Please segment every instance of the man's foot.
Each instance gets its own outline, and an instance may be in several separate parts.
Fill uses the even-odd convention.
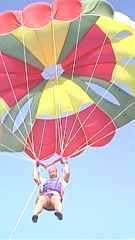
[[[54,213],[56,217],[60,220],[64,219],[63,218],[63,214],[60,212],[57,211]]]
[[[38,219],[38,215],[33,215],[32,218],[33,223],[36,223]]]

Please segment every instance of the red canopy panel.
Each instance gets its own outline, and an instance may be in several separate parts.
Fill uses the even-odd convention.
[[[76,46],[71,50],[67,57],[63,60],[62,65],[65,74],[73,75],[72,74],[72,70],[75,76],[84,76],[100,78],[109,81],[111,81],[112,77],[112,73],[114,69],[116,63],[115,56],[110,39],[107,36],[99,27],[95,24],[82,38],[78,44],[77,47],[77,52],[76,50]],[[73,68],[74,65],[74,70]]]
[[[48,120],[38,119],[36,120],[27,142],[28,146],[33,140],[33,148],[35,155],[29,152],[28,148],[25,146],[25,152],[35,159],[35,157],[40,160],[46,159],[51,155],[55,153],[68,157],[76,154],[83,149],[86,145],[97,147],[103,146],[111,141],[115,133],[116,127],[111,119],[107,114],[102,111],[94,104],[77,114],[66,117],[60,118],[62,119]]]
[[[15,105],[18,100],[19,100],[26,95],[35,87],[43,81],[42,76],[41,78],[41,73],[39,70],[28,64],[25,67],[25,63],[12,57],[2,54],[0,58],[0,97],[2,97],[10,107]]]

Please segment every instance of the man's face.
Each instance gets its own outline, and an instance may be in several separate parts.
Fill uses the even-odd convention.
[[[51,166],[49,169],[48,174],[49,172],[49,177],[52,178],[58,177],[57,176],[57,168],[55,166]]]

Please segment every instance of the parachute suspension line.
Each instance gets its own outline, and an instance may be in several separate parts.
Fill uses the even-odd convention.
[[[44,59],[45,52],[44,51],[44,47],[42,43],[42,41],[40,41],[40,38],[37,33],[38,31],[39,30],[32,28],[34,29],[32,29],[34,33],[36,38],[37,38],[37,42],[40,43],[38,45],[40,48],[41,56],[42,54],[42,59]],[[41,62],[40,63],[43,65]]]
[[[112,122],[118,118],[127,110],[135,104],[135,101],[133,101],[133,102],[129,104],[120,112],[118,113],[120,114],[116,115],[113,119],[110,120],[112,121],[109,122],[101,129],[94,135],[89,139],[91,140],[93,138],[102,131]],[[111,131],[111,132],[107,134],[101,138],[91,143],[90,145],[92,145],[101,140],[114,133],[116,131]]]
[[[115,130],[112,131],[108,133],[102,137],[94,141],[88,145],[87,146],[84,144],[80,146],[78,150],[77,150],[72,154],[69,156],[71,158],[78,154],[82,151],[83,151],[87,149],[91,146],[92,146],[100,141],[113,134],[114,132],[115,134]],[[88,143],[90,140],[91,139],[88,139]]]
[[[13,148],[11,148],[4,144],[0,143],[0,146],[7,149],[8,151],[14,153],[15,152]]]
[[[41,137],[41,140],[38,154],[37,160],[41,159],[40,158],[40,156],[43,144],[44,136],[46,125],[46,120],[44,120],[43,129]],[[45,141],[44,144],[45,146]]]
[[[9,151],[13,153],[14,153],[14,149],[7,146],[7,145],[0,143],[0,146],[7,149]]]
[[[98,142],[113,134],[114,132],[115,134],[115,130],[111,131],[102,137],[96,140],[89,144],[88,145],[89,141],[93,140],[91,139],[97,136],[95,135],[97,135],[105,129],[109,124],[113,122],[114,118],[109,122],[101,129],[95,134],[91,137],[88,139],[87,140],[87,145],[83,144],[78,148],[80,149],[77,149],[74,153],[69,156],[69,158],[71,158],[75,155],[79,154],[79,152],[83,151],[89,148],[89,146],[92,146]],[[119,117],[125,110],[125,108],[121,113],[121,114],[119,113],[115,119]],[[130,105],[131,108],[131,105],[135,103],[135,102],[131,104]]]
[[[55,55],[54,45],[55,46],[54,32],[52,31],[54,31],[53,26],[53,20],[52,7],[51,10],[51,28],[52,32],[51,30],[52,35],[51,33],[53,42],[53,49]],[[58,129],[58,124],[56,120],[55,123],[55,138],[56,142],[55,143],[55,153],[57,150],[58,141],[57,143],[58,136],[59,138],[57,127]],[[56,101],[55,97],[55,93],[54,86],[52,90],[53,94],[53,98],[55,102]],[[56,118],[57,116],[57,107],[56,109]],[[56,77],[57,75],[57,68],[56,70]],[[55,63],[56,65],[56,62]]]
[[[94,67],[94,68],[90,77],[89,82],[88,80],[88,85],[86,90],[86,94],[88,92],[89,86],[91,82],[97,67],[101,56],[103,52],[104,47],[109,34],[109,31],[105,36],[104,41],[103,39],[103,43],[100,49],[100,51],[95,64]]]
[[[83,125],[84,127],[84,125],[89,117],[90,117],[96,108],[97,106],[97,104],[96,104],[93,110],[91,111],[93,112],[90,112],[84,121],[73,136],[72,136],[71,140],[70,138],[74,128],[75,122],[77,121],[77,117],[79,120],[79,109],[78,112],[76,114],[75,120],[69,135],[67,142],[65,146],[66,149],[70,143],[75,137],[82,127]],[[98,65],[99,60],[103,51],[104,46],[109,33],[109,31],[104,38],[104,39],[101,46],[100,51],[97,58],[96,62],[94,66],[94,68],[91,75],[89,80],[88,85],[88,87],[96,70],[97,65]],[[86,92],[87,94],[88,89],[87,87]],[[87,139],[86,135],[85,133],[85,138]]]
[[[26,50],[25,43],[25,39],[23,25],[23,13],[21,10],[21,32],[22,36],[23,48],[24,59],[25,69],[25,75],[27,87],[27,99],[29,100],[30,95],[29,84],[28,72],[27,63]],[[32,129],[32,116],[30,108],[30,103],[28,100],[29,108],[30,121],[31,129],[31,135],[32,139],[30,139],[27,127],[26,126],[25,124],[26,129],[28,136],[29,141],[32,149],[32,152],[36,159],[36,156],[34,148],[34,141]]]
[[[94,111],[95,109],[102,100],[107,93],[110,88],[111,90],[112,85],[116,82],[116,78],[115,80],[112,81],[114,82],[111,82],[110,86],[105,90],[103,95],[96,104],[96,105],[90,114],[89,113],[85,120],[82,124],[84,125],[87,120],[91,115]],[[114,117],[116,118],[111,119],[111,122],[113,122],[115,125],[114,120],[116,119],[127,109],[133,105],[134,105],[135,102],[132,103],[128,105],[131,105],[126,107],[124,107],[126,108],[124,109],[118,114],[119,115]],[[97,134],[103,130],[106,126],[107,124],[107,127],[110,123],[108,123],[93,136],[89,139],[88,140],[89,143],[90,139],[97,135]],[[133,60],[132,59],[135,57],[133,56],[134,57],[130,57],[126,63],[123,65],[125,65],[124,69],[125,69],[129,62]],[[103,49],[105,42],[106,39],[109,35],[109,30],[106,34],[106,36],[101,47]],[[76,135],[77,133],[81,128],[78,129],[78,130],[70,141],[66,147],[65,145],[65,149],[67,147]],[[93,68],[95,69],[94,72],[95,72],[96,69],[95,68],[97,66],[99,58],[101,57],[99,55],[98,58],[95,64],[96,66]],[[94,73],[92,73],[91,77],[90,78],[90,82],[92,78],[92,75],[94,75]],[[102,4],[101,3],[101,1],[99,1],[98,5]],[[87,89],[88,92],[89,87],[89,83]],[[87,15],[91,16],[89,15],[93,15],[91,14],[87,14]],[[102,51],[100,54],[101,56]],[[82,14],[85,15],[86,15],[86,14]],[[94,144],[93,142],[92,145]],[[104,137],[105,139],[105,136]],[[80,147],[81,149],[81,146]]]
[[[112,122],[113,122],[115,126],[115,124],[114,120],[115,120],[120,116],[121,116],[122,113],[130,107],[135,104],[135,102],[131,102],[133,103],[127,105],[120,113],[113,118],[112,118],[110,122],[108,123],[101,129],[89,139],[88,138],[88,142],[93,138],[99,134],[101,132]],[[116,80],[117,79],[113,80],[109,86],[104,92],[103,96],[101,96],[101,97],[97,103],[96,104],[97,107],[98,105],[102,100],[105,96],[107,94],[108,90],[110,90],[113,85],[116,81]],[[92,111],[88,115],[85,120],[82,124],[84,125],[89,117],[90,117],[93,112],[94,112],[95,108],[95,106]],[[127,68],[126,67],[129,63],[134,57],[130,57],[126,63],[125,62],[124,67],[123,69]],[[75,134],[71,140],[70,139],[69,145],[70,143],[73,139],[75,136]],[[80,129],[79,127],[78,132]]]
[[[67,127],[68,117],[67,118],[68,114],[67,112],[66,117],[64,128],[63,136],[61,148],[61,154],[63,157],[64,149],[64,145],[66,134]]]
[[[43,129],[41,137],[41,140],[39,148],[38,156],[37,159],[36,157],[37,161],[39,161],[42,148],[43,144],[44,137],[46,126],[46,120],[44,120]],[[51,96],[50,96],[47,97],[50,98],[51,100]],[[48,102],[50,102],[49,99],[48,99],[47,103]],[[53,96],[54,94],[54,89],[53,91]],[[45,164],[44,167],[46,167]],[[41,51],[42,53],[42,48]],[[51,93],[49,94],[51,95]],[[41,165],[41,164],[40,163],[40,165]]]
[[[115,122],[113,121],[120,117],[123,113],[135,104],[135,101],[133,101],[133,102],[129,104],[120,112],[119,111],[119,115],[118,113],[112,120],[111,118],[111,121],[106,124],[103,128],[98,131],[98,132],[88,139],[88,142],[92,140],[92,138],[96,137],[99,133],[103,131],[110,123]],[[89,146],[93,146],[94,144],[107,137],[108,136],[112,135],[115,131],[116,130],[112,131],[111,131],[104,136],[95,141],[94,141],[90,144],[89,145]],[[84,145],[80,146],[80,150],[78,151],[76,151],[75,154],[78,152],[79,154],[79,152],[83,146]],[[85,148],[84,146],[84,149],[88,147],[87,145]],[[72,155],[69,156],[72,157]]]
[[[79,22],[78,27],[77,37],[75,49],[75,53],[74,58],[72,72],[72,81],[74,77],[74,75],[75,68],[77,55],[79,41],[79,37],[81,28],[81,24],[82,16],[85,14],[80,14]],[[63,152],[64,152],[67,146],[69,141],[75,125],[77,120],[80,122],[79,115],[79,109],[76,114],[76,118],[75,119],[72,127],[68,137],[67,142],[64,149],[63,148]],[[87,139],[87,137],[84,129],[82,123],[80,123],[81,127],[83,130],[83,131],[85,138],[86,142],[88,142]],[[99,55],[95,64],[96,65],[97,65],[101,54],[99,52]],[[96,70],[95,66],[93,67],[95,68],[92,73],[94,75],[95,70]],[[101,2],[100,0],[97,6],[98,6],[102,3]],[[105,38],[102,45],[104,46],[104,43],[106,39],[106,36]],[[92,15],[91,13],[90,15]],[[102,49],[102,46],[101,47]],[[102,53],[102,50],[101,51]]]
[[[42,161],[45,159],[41,159],[39,162],[39,166],[40,165],[46,168],[46,169],[55,164],[59,162],[60,162],[61,158],[61,157],[57,159],[51,162],[52,163],[44,164]]]
[[[92,112],[90,112],[90,115],[89,113],[83,124],[85,124],[85,123],[89,116],[93,113],[95,109],[98,105],[100,102],[101,100],[102,102],[102,99],[106,94],[108,91],[108,89],[110,89],[115,81],[114,80],[112,84],[111,82],[111,85],[105,90],[105,94],[102,96],[101,97],[98,102],[97,102],[95,107],[94,108]],[[70,145],[70,143],[76,135],[77,133],[73,136],[73,137],[69,143]],[[133,57],[127,61],[130,62],[130,60],[134,59],[133,58]],[[79,128],[77,132],[81,129]],[[88,83],[88,87],[89,89],[89,85]],[[106,37],[108,34],[107,32]],[[104,129],[99,130],[101,131]],[[125,64],[126,65],[129,63]],[[111,123],[113,120],[112,118],[112,120]],[[98,134],[97,132],[96,135]],[[90,13],[89,15],[91,15]],[[124,109],[124,111],[125,111],[125,110]],[[110,123],[109,122],[109,124],[110,124]],[[105,127],[105,126],[104,125],[104,127]],[[95,135],[94,134],[94,136],[95,136]],[[93,138],[93,137],[92,136],[92,138]],[[88,141],[89,141],[89,140],[88,139]],[[98,141],[99,141],[99,140],[98,139]],[[80,148],[81,148],[81,147],[80,146]]]
[[[41,142],[40,142],[40,147],[39,147],[38,157],[37,157],[37,161],[39,161],[40,158],[41,150],[42,150],[43,140],[44,140],[45,128],[46,128],[46,120],[44,120],[44,124],[43,124],[43,131],[42,131],[42,135],[41,135]],[[48,98],[50,98],[51,99],[51,96],[48,96]],[[54,95],[54,89],[53,89],[53,95]],[[50,95],[52,94],[52,92],[50,92]],[[47,102],[50,102],[49,99],[48,100]],[[45,168],[47,167],[44,165]],[[41,49],[41,52],[42,52],[42,49]],[[40,164],[41,166],[42,164]],[[53,96],[54,97],[54,96]],[[55,98],[54,98],[55,99]]]
[[[55,164],[61,161],[61,160],[63,156],[60,157],[48,164],[44,164],[42,161],[45,159],[41,159],[39,162],[39,166],[40,165],[46,168],[46,169]],[[68,160],[70,160],[70,157],[68,157]]]
[[[59,100],[58,103],[58,108],[57,105],[57,101],[56,94],[53,88],[54,98],[55,102],[56,100],[56,116],[57,114],[56,123],[56,140],[55,153],[57,150],[57,146],[59,143],[61,147],[62,144],[62,126],[61,117],[59,117],[61,114],[61,106]],[[52,5],[51,6],[51,22],[52,32],[53,48],[54,59],[55,63],[56,79],[56,86],[58,90],[59,88],[59,83],[58,70],[56,62],[57,62],[56,53],[57,55],[56,43],[55,34],[53,22],[54,18],[53,16],[53,12]]]
[[[12,82],[10,78],[10,76],[8,72],[6,64],[2,55],[2,53],[0,50],[0,56],[2,61],[3,67],[4,65],[5,72],[7,76],[11,89],[12,92],[14,96],[14,100],[15,99],[18,110],[21,112],[21,116],[20,116],[22,120],[23,118],[22,113],[17,100],[14,89],[13,88]],[[25,137],[19,129],[18,130],[18,131],[22,137],[22,139],[21,138],[17,137],[21,143],[21,141],[22,141],[23,138],[24,142],[22,142],[24,144],[25,140],[26,142]],[[9,112],[6,110],[6,111],[10,117],[12,121],[13,123],[14,121],[14,120]],[[6,124],[3,123],[3,125],[7,127]],[[9,131],[13,134],[11,130]],[[24,123],[25,129],[26,127]]]
[[[75,69],[77,56],[78,46],[79,42],[79,38],[81,27],[82,16],[80,13],[78,28],[77,36],[75,50],[74,58],[72,70],[72,78],[71,78],[73,81]]]
[[[41,139],[39,150],[37,158],[36,156],[37,161],[39,161],[42,148],[44,136],[46,125],[46,119],[43,126],[43,129]],[[44,60],[44,53],[45,55],[44,51],[43,53],[44,47],[42,47],[42,45],[40,41],[40,38],[38,37],[37,30],[34,30],[33,28],[33,30],[35,34],[35,38],[36,36],[38,43],[39,41],[40,50],[43,58]],[[36,118],[33,122],[33,125],[34,123],[36,120]],[[49,98],[48,101],[46,102],[49,102]]]
[[[23,140],[17,136],[15,136],[18,141],[19,142],[24,145],[24,143],[26,140],[25,140],[23,135],[19,129],[18,131],[22,137],[23,139]],[[2,123],[0,124],[3,125],[5,128],[6,129],[12,134],[13,134],[10,128],[8,128],[6,124]],[[11,120],[12,120],[13,123],[14,121],[14,120],[11,115],[6,109],[5,107],[5,112],[9,115]],[[30,150],[31,153],[33,151],[31,149],[28,145],[28,149]],[[4,146],[3,143],[2,145]],[[24,139],[24,142],[23,141]],[[5,146],[6,146],[6,145],[5,144]],[[9,147],[8,146],[8,148],[9,148]],[[11,148],[10,147],[10,149],[11,149]]]
[[[9,239],[7,240],[12,240],[15,233],[17,229],[17,228],[19,225],[28,207],[37,189],[37,185],[35,188],[34,186],[34,189],[26,201],[26,202],[23,209],[22,210],[20,214],[14,227],[10,234]]]
[[[0,142],[0,146],[7,149],[9,152],[10,150],[10,154],[11,152],[14,153],[14,149],[11,148],[4,144],[1,144]],[[26,161],[28,162],[32,162],[32,159],[27,157],[27,160],[24,161],[26,162]],[[20,157],[14,154],[14,160],[15,158],[20,160]],[[22,159],[24,160],[24,158]]]
[[[72,76],[71,78],[73,82],[75,68],[77,56],[78,46],[79,42],[79,38],[81,27],[81,25],[82,15],[80,14],[78,26],[77,35],[75,48],[75,52],[74,57],[72,71]],[[67,126],[68,116],[68,112],[66,115],[66,119],[64,129],[63,139],[62,144],[62,149],[61,147],[62,151],[61,153],[63,156],[63,154],[65,150],[64,144],[65,140]],[[73,124],[72,129],[73,129],[76,122],[76,119]]]
[[[41,137],[40,147],[39,148],[38,157],[36,157],[36,160],[39,161],[42,148],[44,137],[46,125],[46,120],[44,120],[43,129]],[[53,45],[55,60],[55,64],[56,62],[56,46],[54,34],[53,21],[52,23],[53,19],[53,14],[51,17],[52,33],[53,44],[54,46]],[[56,135],[56,137],[58,132],[57,129],[57,125],[58,125],[56,122],[56,129],[55,127]],[[57,66],[56,67],[56,71],[57,81],[58,81]],[[53,97],[55,101],[55,97],[54,88],[53,90]],[[56,142],[55,144],[57,150],[57,136],[56,138]],[[52,92],[50,92],[50,96],[47,97],[51,99],[51,96]],[[50,102],[49,100],[48,98],[48,102]],[[40,165],[42,165],[41,163]],[[52,11],[51,12],[52,14]],[[44,166],[45,168],[45,165]]]

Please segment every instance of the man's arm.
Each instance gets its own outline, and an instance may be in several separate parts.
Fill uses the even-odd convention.
[[[61,161],[63,165],[63,178],[66,183],[68,183],[70,178],[70,168],[68,162],[69,161],[63,160]]]
[[[40,185],[43,180],[42,176],[41,176],[39,171],[39,167],[36,162],[34,162],[33,171],[33,180],[34,180],[36,184]]]

